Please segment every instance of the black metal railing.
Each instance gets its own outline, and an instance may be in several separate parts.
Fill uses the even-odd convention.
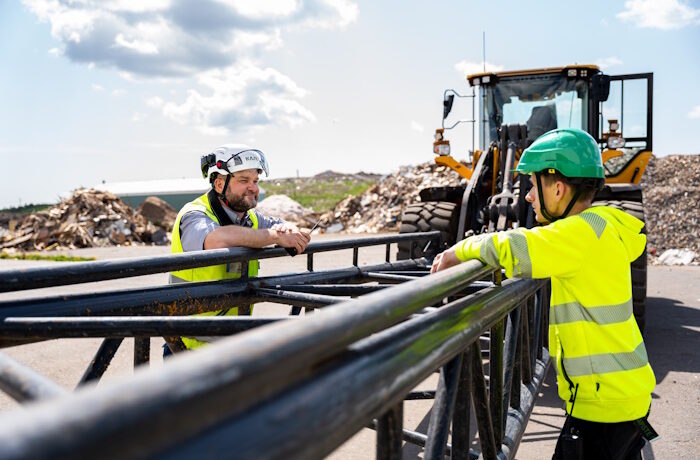
[[[353,248],[353,267],[264,277],[0,302],[0,347],[65,337],[106,337],[74,392],[67,392],[40,375],[0,354],[0,388],[20,401],[36,401],[22,410],[0,414],[0,458],[321,458],[364,427],[377,429],[377,459],[400,459],[403,440],[425,447],[425,458],[473,458],[480,453],[486,458],[513,458],[549,362],[545,334],[548,295],[545,281],[507,280],[501,283],[499,273],[475,260],[427,277],[429,260],[420,259],[391,262],[388,255],[383,263],[359,267],[356,248],[408,239],[436,238],[439,232],[311,243],[306,267],[313,268],[313,252]],[[131,378],[98,386],[85,384],[99,380],[125,337],[134,337],[134,366],[147,363],[149,338],[189,335],[232,335],[192,353],[179,353],[162,367],[150,369],[143,365]],[[68,269],[92,274],[81,282],[183,269],[181,256],[163,257],[114,262],[92,262]],[[290,317],[182,317],[246,302],[269,301],[293,306]],[[4,291],[59,285],[73,279],[54,268],[0,272]],[[186,263],[189,267],[278,256],[279,249],[207,251],[193,255]],[[434,399],[427,434],[403,428],[403,406],[417,399]],[[438,369],[441,375],[435,391],[411,391]],[[481,450],[470,450],[470,423],[477,426]],[[323,309],[319,314],[296,316],[303,310]],[[489,342],[489,350],[482,350],[480,341]],[[488,365],[489,377],[484,375],[484,357]]]

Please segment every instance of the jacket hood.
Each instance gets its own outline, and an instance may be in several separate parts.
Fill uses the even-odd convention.
[[[604,218],[608,225],[612,226],[625,247],[629,261],[631,262],[638,258],[643,252],[646,246],[647,239],[646,235],[640,233],[645,224],[637,218],[621,210],[607,206],[594,206],[583,212],[592,212]]]

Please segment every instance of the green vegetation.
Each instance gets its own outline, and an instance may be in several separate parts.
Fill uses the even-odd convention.
[[[267,196],[282,194],[286,195],[298,202],[305,207],[311,208],[314,212],[323,213],[335,207],[336,204],[348,196],[361,194],[377,181],[370,178],[357,179],[350,177],[339,177],[337,178],[314,178],[284,179],[269,181],[261,181],[261,187],[265,189]]]
[[[12,213],[21,214],[30,214],[35,212],[39,212],[47,209],[51,207],[51,204],[28,204],[23,206],[10,208],[0,209],[0,212]]]
[[[2,251],[4,252],[0,252],[0,259],[36,260],[47,260],[61,262],[69,262],[92,261],[97,259],[94,257],[84,257],[65,255],[42,255],[35,253],[16,253],[12,254]]]

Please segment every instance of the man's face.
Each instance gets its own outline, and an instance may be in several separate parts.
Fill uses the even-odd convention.
[[[257,205],[259,195],[258,178],[258,169],[247,169],[249,170],[238,171],[233,174],[229,182],[226,192],[226,199],[228,200],[229,206],[233,211],[241,213],[253,208]],[[225,176],[220,176],[217,180],[217,189],[220,193],[225,182]]]
[[[555,215],[559,215],[559,208],[566,190],[562,181],[548,181],[543,178],[542,183],[543,190],[542,190],[546,208],[549,213]],[[537,181],[534,173],[530,173],[530,182],[531,188],[526,196],[526,201],[532,204],[533,209],[535,213],[536,221],[542,224],[547,224],[550,222],[541,215],[541,205],[539,197]]]

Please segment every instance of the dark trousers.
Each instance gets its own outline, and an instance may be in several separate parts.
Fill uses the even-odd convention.
[[[587,421],[567,416],[556,446],[553,460],[586,460],[590,459],[611,460],[641,460],[641,450],[645,443],[641,431],[634,422],[604,423]]]

